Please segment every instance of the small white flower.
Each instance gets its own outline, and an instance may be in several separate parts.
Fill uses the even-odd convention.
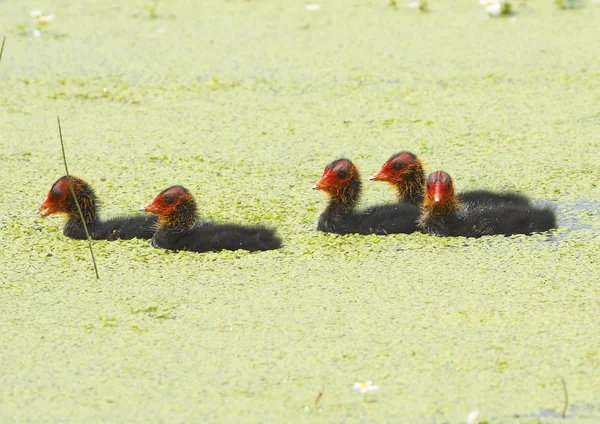
[[[41,24],[46,24],[53,20],[54,20],[54,15],[50,14],[52,15],[43,16],[39,16],[39,18],[38,19]]]
[[[478,422],[479,412],[478,410],[473,410],[475,411],[471,411],[467,416],[466,424],[475,424]]]
[[[500,0],[488,0],[483,3],[483,4],[487,13],[491,16],[493,17],[497,17],[501,15],[502,9],[502,5]]]
[[[307,11],[316,11],[320,9],[320,5],[316,4],[308,4],[304,6]]]
[[[40,31],[37,29],[36,28],[33,32],[33,36],[36,37],[41,37],[41,31]]]
[[[418,8],[420,5],[419,1],[412,1],[407,4],[407,8]]]
[[[372,385],[372,381],[368,380],[370,381],[362,382],[355,382],[353,386],[353,390],[356,391],[360,391],[361,395],[362,394],[372,391],[376,391],[380,388],[376,385]]]
[[[30,16],[33,17],[40,17],[42,15],[42,11],[40,10],[34,10],[30,11]]]

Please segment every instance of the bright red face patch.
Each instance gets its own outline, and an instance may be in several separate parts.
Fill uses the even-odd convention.
[[[154,199],[140,210],[154,214],[160,217],[165,217],[175,212],[178,205],[182,202],[192,199],[192,197],[188,190],[180,186],[174,186],[166,189],[157,195]]]
[[[69,192],[70,191],[67,179],[66,177],[62,177],[53,185],[47,196],[46,200],[42,203],[38,209],[38,213],[45,217],[53,214],[66,212],[65,207],[65,202]],[[74,184],[76,180],[75,177],[72,177],[72,183]]]
[[[445,203],[454,196],[454,191],[451,177],[445,171],[438,171],[429,175],[428,179],[427,179],[425,192],[426,202],[435,205]]]
[[[340,159],[333,162],[325,168],[324,172],[321,178],[314,186],[314,188],[325,191],[330,193],[335,191],[346,183],[354,175],[355,169],[354,165],[349,161],[345,159]]]
[[[380,181],[384,181],[392,183],[395,183],[401,180],[403,176],[410,172],[410,166],[417,160],[416,156],[409,152],[401,152],[391,157],[382,167],[378,172],[371,177],[371,180]]]

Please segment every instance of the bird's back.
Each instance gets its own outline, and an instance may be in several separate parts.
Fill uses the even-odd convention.
[[[232,224],[211,224],[203,223],[195,226],[190,229],[181,231],[164,228],[157,231],[153,238],[153,246],[159,248],[200,252],[241,249],[250,251],[269,250],[281,248],[281,239],[275,235],[274,230],[259,226],[244,226]]]
[[[419,215],[419,209],[416,205],[405,203],[390,204],[382,205],[344,214],[336,214],[325,212],[320,216],[317,228],[320,231],[342,234],[358,234],[365,235],[372,234],[381,235],[403,233],[411,233],[417,230],[416,222]]]

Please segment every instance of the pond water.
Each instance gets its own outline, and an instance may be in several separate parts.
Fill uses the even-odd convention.
[[[490,422],[559,422],[566,402],[569,422],[600,420],[599,304],[600,92],[597,33],[600,5],[592,2],[577,10],[558,10],[552,2],[516,4],[515,19],[488,19],[477,1],[430,2],[430,13],[388,5],[386,0],[327,1],[313,12],[296,0],[265,2],[254,0],[156,2],[153,19],[145,0],[56,2],[41,0],[34,7],[54,16],[36,38],[28,4],[15,0],[0,2],[0,35],[8,36],[0,69],[0,305],[0,394],[1,421],[64,422],[244,421],[465,422],[471,410]],[[314,228],[327,199],[310,189],[328,163],[344,155],[359,164],[364,180],[364,206],[395,200],[392,189],[367,179],[390,155],[405,149],[420,155],[428,171],[444,169],[454,177],[458,189],[516,190],[557,206],[560,227],[549,234],[475,239],[429,237],[421,234],[364,237],[318,234]],[[41,218],[34,213],[55,180],[64,174],[55,116],[60,115],[71,172],[91,182],[103,203],[103,217],[135,212],[168,185],[182,184],[195,194],[203,216],[220,221],[268,224],[277,228],[285,248],[271,252],[176,253],[153,249],[147,241],[94,242],[101,279],[94,279],[86,243],[64,238],[58,217]],[[363,395],[352,390],[354,383],[371,380],[379,389]]]

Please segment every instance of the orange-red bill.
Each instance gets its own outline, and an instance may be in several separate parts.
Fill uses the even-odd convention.
[[[157,199],[155,196],[155,198],[151,200],[148,204],[140,208],[140,211],[156,214],[158,214],[160,210],[158,205],[157,204]]]
[[[386,181],[389,179],[389,175],[384,168],[386,167],[382,167],[382,169],[375,174],[370,177],[370,180],[375,181]]]
[[[37,214],[41,214],[42,217],[46,217],[51,214],[55,213],[56,211],[53,204],[54,203],[52,199],[51,198],[51,193],[49,193],[47,198],[40,206],[37,210]]]

